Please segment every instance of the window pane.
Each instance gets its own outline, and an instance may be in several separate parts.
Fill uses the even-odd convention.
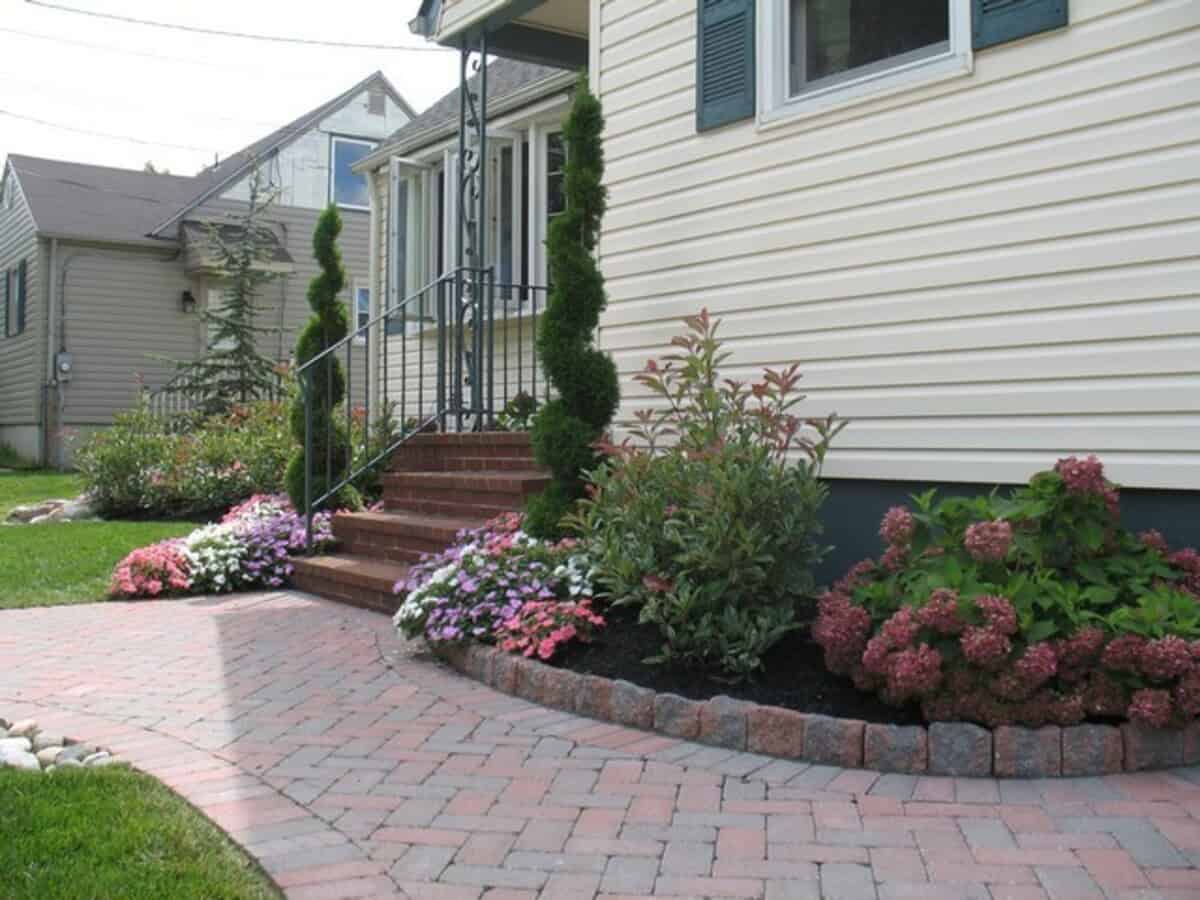
[[[368,288],[358,288],[356,292],[357,296],[357,328],[361,329],[370,321],[370,293]]]
[[[793,94],[830,82],[884,68],[947,49],[949,42],[949,0],[790,0],[790,89]]]
[[[547,136],[547,201],[548,219],[553,217],[565,210],[564,178],[563,169],[567,158],[562,133],[554,133]]]
[[[365,176],[356,174],[351,171],[351,166],[371,152],[372,147],[369,143],[334,139],[333,145],[333,182],[334,202],[340,205],[363,207],[369,206],[367,182]]]

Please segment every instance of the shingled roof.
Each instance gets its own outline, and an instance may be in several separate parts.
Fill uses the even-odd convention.
[[[39,232],[51,236],[146,242],[147,234],[156,223],[180,208],[208,182],[204,176],[184,177],[20,155],[10,154],[8,159],[19,180]]]
[[[570,70],[504,58],[496,58],[488,66],[488,109],[493,112],[508,101],[524,93],[531,94],[531,102],[543,96],[537,92],[538,85],[544,85],[547,93],[559,87],[571,84],[575,76]],[[460,107],[460,89],[456,88],[444,96],[423,112],[408,122],[381,143],[381,150],[395,153],[411,152],[457,132]],[[469,89],[474,90],[480,81],[478,72],[468,80]]]

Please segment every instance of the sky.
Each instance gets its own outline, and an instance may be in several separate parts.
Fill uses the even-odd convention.
[[[12,153],[139,169],[147,162],[181,175],[193,175],[220,154],[222,158],[340,93],[379,68],[418,113],[457,85],[458,61],[454,52],[415,52],[302,46],[204,35],[116,22],[31,6],[23,0],[0,0],[0,110],[49,123],[136,140],[83,134],[0,114],[0,157]],[[62,5],[119,15],[214,29],[338,41],[430,47],[410,32],[407,24],[421,0],[208,0],[188,3],[139,0],[53,0]]]

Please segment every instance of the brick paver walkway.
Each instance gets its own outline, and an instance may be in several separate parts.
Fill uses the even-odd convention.
[[[867,898],[1200,898],[1200,770],[1071,780],[1009,781],[898,776],[793,763],[674,741],[533,706],[480,687],[417,655],[394,637],[387,619],[295,593],[143,604],[114,604],[0,612],[0,713],[37,716],[47,726],[102,742],[180,791],[250,850],[292,898],[410,897],[431,900],[654,896],[856,900]]]

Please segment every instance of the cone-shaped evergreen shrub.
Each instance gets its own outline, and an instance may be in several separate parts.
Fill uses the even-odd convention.
[[[319,217],[313,238],[314,256],[322,271],[310,282],[306,296],[314,314],[297,338],[296,365],[301,366],[347,336],[349,330],[347,310],[339,298],[347,279],[337,241],[342,229],[342,219],[336,206],[330,204]],[[318,498],[345,476],[350,459],[349,438],[340,417],[335,417],[334,411],[345,399],[345,376],[336,354],[330,354],[315,365],[305,380],[313,399],[312,424],[312,498]],[[304,394],[301,390],[289,411],[291,430],[300,446],[289,463],[286,475],[287,490],[297,511],[305,509],[305,450],[306,418]],[[354,487],[345,486],[321,505],[328,508],[357,508],[362,504]]]
[[[604,164],[602,143],[603,119],[600,103],[581,76],[563,133],[566,147],[565,182],[566,210],[550,224],[547,246],[551,291],[539,328],[537,350],[558,396],[544,405],[534,420],[531,437],[537,461],[551,470],[555,479],[547,490],[529,501],[525,528],[536,537],[551,538],[561,535],[560,521],[583,491],[582,473],[596,464],[598,458],[592,447],[609,425],[619,402],[618,378],[613,361],[594,346],[594,333],[606,303],[604,281],[593,255],[606,205],[606,190],[602,183]]]

